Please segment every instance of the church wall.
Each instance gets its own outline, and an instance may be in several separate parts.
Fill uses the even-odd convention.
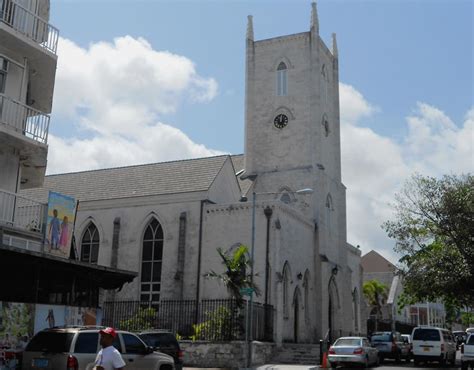
[[[280,293],[275,296],[274,305],[277,313],[278,327],[281,332],[277,332],[277,339],[286,342],[294,341],[295,324],[297,328],[298,342],[316,342],[316,306],[319,302],[313,279],[319,279],[319,273],[314,266],[314,226],[312,222],[282,203],[275,214],[275,221],[279,221],[281,228],[275,228],[274,232],[276,244],[272,257],[276,263],[272,263],[275,273],[271,275],[275,283],[275,290]],[[284,263],[289,263],[290,278],[288,288],[288,310],[284,313],[283,292],[284,281],[280,278],[283,274]],[[299,307],[297,324],[295,318],[295,293],[298,289],[299,293]],[[306,271],[309,275],[308,286],[308,302],[305,301],[305,293],[304,278]]]
[[[361,253],[360,249],[356,248],[349,244],[346,244],[347,264],[347,268],[350,279],[350,281],[346,286],[347,293],[346,294],[349,300],[347,303],[347,308],[352,307],[352,310],[346,314],[347,319],[346,324],[347,328],[351,328],[352,334],[356,334],[364,332],[362,324],[361,326],[360,307],[362,300],[363,302],[362,281],[362,270],[360,266],[361,257]]]
[[[82,236],[89,223],[93,222],[100,232],[99,265],[111,266],[113,225],[115,219],[120,217],[120,233],[117,264],[117,268],[132,271],[138,272],[139,276],[131,283],[126,284],[121,291],[117,293],[115,299],[120,300],[139,300],[140,287],[141,255],[143,234],[147,224],[153,215],[162,225],[164,233],[161,297],[163,299],[176,299],[179,292],[177,288],[178,284],[174,278],[177,271],[179,219],[181,213],[186,212],[187,221],[185,255],[186,261],[184,275],[184,296],[188,299],[194,298],[196,287],[198,235],[199,231],[200,201],[190,201],[183,203],[175,202],[167,203],[167,197],[162,197],[160,201],[156,201],[149,205],[121,206],[121,201],[114,200],[109,202],[110,206],[104,206],[96,209],[95,202],[82,203],[78,212],[76,224],[76,234],[79,256]],[[115,207],[111,208],[112,203]]]
[[[314,225],[297,211],[280,202],[270,201],[256,201],[255,243],[254,256],[255,262],[254,269],[255,275],[254,280],[261,291],[261,295],[253,298],[256,302],[265,303],[265,271],[266,237],[267,219],[263,212],[266,207],[271,207],[269,256],[270,266],[268,299],[275,309],[275,333],[277,341],[292,341],[294,336],[294,310],[293,299],[297,286],[300,292],[299,309],[299,342],[314,342],[315,325],[315,312],[316,300],[313,279],[317,273],[314,269],[313,241]],[[250,253],[252,226],[251,222],[252,206],[250,202],[225,205],[208,205],[205,210],[203,244],[202,270],[203,274],[212,269],[219,273],[225,271],[216,250],[217,246],[227,250],[239,243],[247,245]],[[201,299],[225,298],[230,296],[223,285],[216,281],[203,278]],[[285,262],[289,264],[291,272],[289,288],[288,314],[284,315],[282,298],[283,292],[283,283],[281,279]],[[307,270],[309,275],[308,297],[310,301],[306,307],[305,297],[304,276]],[[311,312],[305,314],[305,308]],[[301,279],[297,276],[301,273]]]

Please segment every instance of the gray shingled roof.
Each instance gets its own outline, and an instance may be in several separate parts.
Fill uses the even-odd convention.
[[[48,190],[71,196],[81,201],[101,200],[181,193],[203,191],[208,190],[229,156],[223,155],[219,156],[149,164],[71,173],[45,176],[44,187],[24,190],[20,194],[41,202],[47,202]]]

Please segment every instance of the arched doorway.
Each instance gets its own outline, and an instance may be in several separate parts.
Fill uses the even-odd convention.
[[[338,312],[340,308],[340,303],[338,290],[335,278],[336,274],[333,269],[333,273],[329,281],[328,288],[328,327],[329,339],[331,342],[336,339],[339,334],[341,334],[339,324],[336,328],[336,323]]]
[[[293,299],[294,314],[293,316],[294,320],[293,325],[293,332],[294,342],[297,344],[300,336],[299,330],[300,320],[300,294],[299,287],[296,287]]]

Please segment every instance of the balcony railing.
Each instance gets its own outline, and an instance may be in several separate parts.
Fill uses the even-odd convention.
[[[0,122],[14,129],[18,132],[36,141],[47,144],[50,117],[46,114],[42,112],[21,103],[13,100],[2,94],[0,94]]]
[[[43,233],[45,226],[45,222],[46,204],[43,204],[31,199],[0,189],[0,223],[15,228],[34,232]]]
[[[55,54],[56,54],[59,35],[59,30],[54,27],[34,13],[11,0],[0,0],[0,21],[5,23],[46,49]]]

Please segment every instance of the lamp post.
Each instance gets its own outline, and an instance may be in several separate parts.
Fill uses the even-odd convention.
[[[268,192],[256,193],[254,190],[252,193],[252,223],[251,246],[251,253],[250,257],[251,271],[251,284],[253,287],[254,269],[254,259],[255,241],[256,221],[255,223],[256,215],[256,198],[257,194],[262,195],[279,194],[279,192]],[[246,331],[248,328],[248,334],[245,335],[248,340],[247,368],[251,367],[252,357],[253,326],[253,289],[250,292],[250,297],[249,301],[250,305],[246,319]],[[314,191],[310,188],[306,188],[295,191],[289,192],[293,194],[312,194]]]

